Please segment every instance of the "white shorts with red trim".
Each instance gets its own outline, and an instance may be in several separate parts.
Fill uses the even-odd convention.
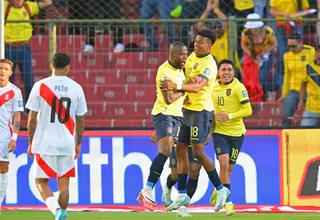
[[[43,178],[47,179],[47,178],[68,177],[75,177],[75,166],[74,157],[70,156],[59,156],[43,155],[35,154],[34,163],[35,178]]]
[[[9,146],[8,148],[9,142],[11,140],[1,140],[0,143],[0,162],[9,162],[10,160],[10,158],[11,156],[13,154],[8,152],[9,148]]]

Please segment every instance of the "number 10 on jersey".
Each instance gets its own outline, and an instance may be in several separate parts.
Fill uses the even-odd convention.
[[[57,97],[53,97],[52,99],[51,114],[50,122],[53,123],[55,123],[55,117],[57,113],[58,120],[60,123],[65,124],[68,120],[70,116],[71,99],[67,97],[61,97],[59,100]],[[65,108],[64,103],[66,103],[66,107]]]

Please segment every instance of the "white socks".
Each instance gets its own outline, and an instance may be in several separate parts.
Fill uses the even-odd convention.
[[[3,202],[6,192],[8,184],[8,173],[0,173],[0,208],[1,210],[1,206]]]
[[[52,196],[50,197],[48,197],[45,202],[48,208],[53,214],[54,216],[55,214],[57,209],[60,209],[60,207],[58,203],[57,199]]]

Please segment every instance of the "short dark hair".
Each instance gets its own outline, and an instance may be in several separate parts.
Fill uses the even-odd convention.
[[[296,30],[294,30],[289,34],[288,39],[301,41],[302,40],[302,36],[301,33]]]
[[[170,44],[174,47],[178,46],[182,47],[186,47],[186,45],[180,41],[175,41]]]
[[[221,60],[218,64],[218,71],[223,64],[228,64],[232,65],[233,70],[234,69],[234,65],[232,61],[228,59],[225,59]]]
[[[215,42],[216,38],[214,33],[211,29],[205,28],[201,30],[197,33],[197,35],[201,35],[200,36],[208,38],[212,43],[213,45]]]
[[[68,54],[64,53],[57,53],[53,56],[52,60],[52,64],[54,68],[58,69],[62,69],[69,65],[70,65],[70,58]]]
[[[2,59],[0,59],[0,63],[6,63],[10,65],[12,71],[13,65],[14,65],[12,61],[6,58]]]

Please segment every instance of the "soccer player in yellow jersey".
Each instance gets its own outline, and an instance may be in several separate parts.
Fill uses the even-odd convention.
[[[163,90],[188,92],[189,105],[185,105],[183,110],[184,116],[180,130],[176,149],[177,157],[177,172],[178,188],[179,194],[177,198],[166,210],[169,211],[189,205],[190,199],[186,193],[186,184],[188,176],[188,145],[191,143],[194,156],[197,158],[206,171],[210,180],[218,191],[216,210],[220,210],[223,206],[229,194],[229,190],[222,185],[213,162],[204,150],[204,145],[206,141],[209,130],[210,123],[213,119],[213,112],[214,108],[212,98],[213,85],[216,81],[217,71],[216,63],[210,53],[210,48],[215,41],[215,37],[213,31],[209,29],[203,29],[197,33],[194,45],[194,52],[188,58],[185,67],[187,83],[176,83],[171,80],[161,81],[161,89]],[[189,79],[196,77],[201,78],[200,82]]]
[[[313,47],[303,44],[301,34],[297,32],[292,32],[288,37],[288,47],[289,51],[284,55],[284,62],[285,70],[283,86],[282,97],[277,101],[279,102],[283,101],[282,116],[282,125],[286,126],[291,125],[291,119],[288,117],[292,117],[296,110],[299,102],[299,93],[301,84],[303,79],[306,66],[314,61],[315,54],[315,50]]]
[[[305,69],[305,74],[300,90],[300,95],[298,107],[300,109],[304,109],[303,118],[301,122],[301,126],[315,126],[320,125],[320,45],[318,45],[316,53],[316,60],[312,63],[308,64]],[[308,94],[305,107],[304,106],[304,100],[306,93]]]
[[[185,80],[185,75],[183,69],[186,63],[188,51],[186,46],[181,42],[175,41],[170,45],[169,54],[169,60],[163,63],[158,69],[156,78],[157,88],[157,98],[151,113],[153,123],[158,139],[158,154],[154,159],[150,168],[149,176],[146,185],[141,191],[137,199],[144,207],[152,211],[155,204],[155,201],[153,197],[153,188],[157,182],[162,172],[165,163],[167,159],[171,154],[171,151],[174,143],[173,140],[176,135],[181,124],[183,114],[182,112],[182,108],[184,100],[184,93],[181,91],[165,91],[160,89],[160,81],[164,79],[165,80],[169,78],[173,81],[179,84],[183,83]]]
[[[234,78],[234,67],[232,61],[228,60],[221,60],[218,65],[218,72],[219,80],[215,85],[213,91],[213,100],[216,114],[215,115],[215,123],[212,123],[214,129],[213,138],[215,151],[220,164],[220,179],[224,186],[230,190],[230,176],[239,154],[244,140],[244,135],[246,131],[242,118],[250,116],[252,114],[252,110],[249,98],[245,87],[238,79]],[[234,214],[233,206],[230,194],[226,202],[226,214],[230,215]],[[216,191],[215,190],[209,202],[214,205],[217,197]]]

